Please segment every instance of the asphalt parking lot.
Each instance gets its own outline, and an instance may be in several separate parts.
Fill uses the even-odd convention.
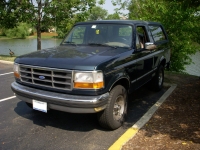
[[[157,93],[149,91],[145,86],[130,95],[129,102],[128,115],[126,121],[122,127],[116,130],[112,131],[106,130],[99,126],[96,118],[96,114],[74,114],[56,111],[52,110],[47,113],[45,113],[33,110],[31,108],[27,107],[25,103],[16,98],[11,90],[10,85],[14,80],[11,64],[0,64],[0,150],[6,150],[10,149],[14,150],[35,149],[43,149],[54,150],[67,149],[74,150],[72,149],[80,150],[84,149],[91,150],[95,149],[96,150],[108,149],[121,135],[145,114],[148,110],[163,94],[167,89],[167,87]]]

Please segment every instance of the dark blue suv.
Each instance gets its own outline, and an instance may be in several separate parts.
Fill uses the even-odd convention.
[[[140,87],[150,81],[151,88],[157,91],[161,89],[163,85],[164,75],[164,67],[169,66],[170,58],[170,49],[168,43],[168,38],[164,29],[160,23],[143,21],[125,20],[103,20],[101,21],[83,22],[75,24],[74,26],[58,47],[50,48],[17,57],[14,64],[14,73],[16,81],[12,83],[11,88],[18,98],[26,102],[31,108],[48,113],[48,109],[53,109],[73,113],[97,113],[98,119],[101,126],[111,129],[116,129],[122,125],[127,109],[127,94]]]

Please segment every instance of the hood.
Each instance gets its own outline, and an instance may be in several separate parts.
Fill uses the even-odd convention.
[[[47,67],[64,69],[85,70],[95,70],[96,67],[101,63],[107,61],[113,57],[128,50],[129,49],[123,48],[117,48],[105,46],[66,46],[62,45],[57,47],[45,49],[31,53],[23,55],[20,56],[15,59],[15,63],[37,66]]]

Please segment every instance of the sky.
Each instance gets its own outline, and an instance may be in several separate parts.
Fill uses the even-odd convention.
[[[117,6],[113,6],[111,0],[105,0],[105,4],[100,6],[102,7],[102,8],[107,10],[109,14],[113,14],[114,13],[114,9],[118,7]],[[120,12],[127,13],[129,12],[127,10],[124,10]]]

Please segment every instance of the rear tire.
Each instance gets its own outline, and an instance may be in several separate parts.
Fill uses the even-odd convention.
[[[161,64],[156,72],[156,74],[153,78],[151,82],[151,88],[155,91],[159,91],[163,88],[164,76],[164,68]]]
[[[127,93],[126,89],[122,86],[121,85],[117,85],[111,90],[107,106],[104,110],[98,113],[98,120],[100,125],[105,128],[113,130],[118,128],[123,125],[124,120],[127,110]]]

